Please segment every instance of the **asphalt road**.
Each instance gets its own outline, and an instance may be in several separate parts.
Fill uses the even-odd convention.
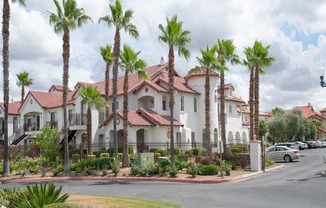
[[[207,208],[211,207],[226,208],[276,208],[290,207],[301,208],[326,208],[326,177],[321,177],[320,173],[326,170],[326,164],[323,164],[322,155],[326,155],[326,148],[322,149],[317,149],[301,151],[302,157],[296,162],[284,163],[284,168],[264,173],[249,179],[230,183],[218,184],[198,184],[184,183],[162,182],[104,181],[74,181],[56,182],[56,185],[64,185],[63,192],[79,194],[109,195],[127,197],[140,198],[177,204],[186,207],[203,207]],[[4,184],[1,186],[11,186],[20,187],[25,184]]]

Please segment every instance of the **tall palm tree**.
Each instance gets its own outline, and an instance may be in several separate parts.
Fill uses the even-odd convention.
[[[253,89],[254,117],[254,123],[253,127],[254,127],[253,133],[257,136],[259,135],[259,74],[265,74],[265,72],[263,68],[268,67],[270,67],[272,64],[276,59],[273,57],[269,56],[269,51],[270,45],[264,46],[263,46],[261,42],[256,40],[254,43],[253,47],[250,49],[246,49],[248,50],[246,55],[247,57],[247,62],[252,66],[254,71],[253,73],[254,75]]]
[[[254,67],[250,61],[249,61],[251,57],[252,52],[252,48],[248,47],[246,47],[244,51],[244,52],[246,56],[246,60],[243,60],[243,64],[248,67],[250,73],[249,88],[249,137],[251,141],[253,139],[254,131]]]
[[[210,131],[210,72],[217,69],[216,63],[217,63],[214,55],[215,53],[215,49],[214,47],[210,48],[207,46],[206,50],[201,50],[201,57],[196,57],[199,63],[204,67],[205,71],[205,137],[206,141],[205,145],[206,151],[206,156],[210,161],[212,158],[212,151]],[[195,73],[201,70],[201,67],[196,67],[192,69],[187,73],[190,74]]]
[[[143,69],[146,67],[146,63],[141,59],[137,56],[141,53],[140,52],[136,52],[129,46],[125,44],[123,47],[123,50],[120,55],[120,65],[124,70],[125,72],[123,90],[123,148],[122,167],[127,167],[129,166],[128,151],[128,89],[129,85],[128,80],[129,73],[133,73],[135,72],[137,73],[139,78],[144,79],[148,79],[149,77],[145,70]]]
[[[170,19],[166,17],[167,24],[165,28],[161,23],[158,27],[161,33],[158,39],[164,43],[168,44],[169,49],[168,56],[169,56],[168,60],[169,80],[169,92],[170,122],[170,128],[171,150],[171,161],[174,165],[174,57],[175,59],[174,52],[174,47],[177,47],[179,56],[183,56],[187,61],[190,56],[190,51],[186,48],[186,44],[190,43],[191,39],[187,36],[191,33],[187,30],[183,30],[182,26],[183,22],[179,22],[176,15]]]
[[[49,20],[50,24],[54,26],[54,31],[57,33],[64,33],[62,38],[63,42],[63,51],[62,55],[63,59],[63,113],[64,126],[63,128],[64,138],[64,146],[65,150],[64,155],[64,170],[67,175],[70,171],[69,162],[68,135],[67,122],[67,107],[66,109],[67,101],[68,84],[69,76],[69,68],[70,46],[70,30],[77,29],[75,28],[80,27],[87,22],[92,20],[90,17],[86,15],[83,8],[78,8],[75,0],[62,0],[62,8],[57,0],[53,0],[57,10],[57,13],[50,13]]]
[[[100,51],[103,59],[106,63],[105,78],[105,101],[109,104],[109,90],[110,72],[110,68],[113,62],[114,58],[112,50],[112,46],[108,44],[104,47],[100,47]],[[107,105],[105,114],[107,118],[109,115],[109,105],[108,105]]]
[[[89,155],[91,153],[92,137],[92,107],[94,107],[98,110],[99,110],[106,107],[107,105],[106,101],[102,98],[98,89],[97,88],[90,85],[82,85],[79,94],[83,99],[84,100],[86,105],[87,105],[87,130],[88,144],[87,146]]]
[[[117,143],[117,125],[116,121],[117,117],[117,88],[118,68],[118,64],[120,52],[121,37],[120,36],[120,30],[123,29],[127,32],[134,38],[138,38],[139,34],[137,29],[135,25],[130,22],[133,16],[133,10],[128,10],[124,12],[120,1],[116,0],[114,5],[110,4],[110,10],[111,14],[100,18],[99,21],[100,23],[102,21],[107,23],[108,27],[115,26],[114,46],[113,51],[114,56],[113,69],[113,93],[112,97],[113,101],[113,119],[114,141],[114,157],[117,158],[117,150],[118,152]]]
[[[25,86],[29,86],[33,84],[33,79],[30,79],[29,77],[29,73],[26,71],[23,72],[18,74],[16,74],[16,75],[18,79],[18,82],[16,82],[17,85],[22,87],[21,92],[21,104],[23,103],[25,95]]]
[[[218,43],[214,46],[216,47],[218,68],[220,72],[220,95],[221,109],[220,107],[221,112],[219,116],[220,116],[221,120],[221,135],[223,143],[223,147],[224,151],[223,153],[223,157],[226,158],[227,154],[225,124],[226,126],[225,117],[225,96],[224,92],[225,92],[224,87],[225,83],[224,72],[229,70],[227,66],[226,65],[227,62],[229,62],[233,65],[235,64],[239,64],[240,62],[238,55],[235,52],[235,47],[233,43],[233,40],[222,40],[218,39]]]
[[[3,74],[3,88],[4,94],[3,92],[4,108],[4,149],[3,156],[4,160],[3,165],[3,172],[2,176],[7,178],[10,174],[9,165],[9,152],[8,129],[8,115],[9,93],[9,38],[10,34],[9,30],[10,14],[10,9],[9,0],[3,0],[3,13],[2,26],[3,48],[2,52]],[[12,0],[13,3],[18,1],[20,4],[25,6],[25,0]]]

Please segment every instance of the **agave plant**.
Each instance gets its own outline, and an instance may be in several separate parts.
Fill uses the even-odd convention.
[[[17,194],[19,190],[19,189],[14,188],[10,188],[4,187],[6,188],[2,188],[2,190],[0,192],[0,206],[4,206],[9,208],[14,207],[13,204],[13,202],[17,200]]]
[[[15,207],[20,208],[36,208],[34,207],[42,208],[46,206],[47,205],[57,203],[62,203],[66,201],[69,196],[70,195],[66,194],[61,195],[62,187],[56,188],[54,184],[53,183],[45,184],[42,183],[38,184],[37,183],[34,185],[27,185],[26,190],[25,192],[18,192],[18,199],[16,203],[15,201]]]

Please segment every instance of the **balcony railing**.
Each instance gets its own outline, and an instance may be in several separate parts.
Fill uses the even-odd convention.
[[[46,125],[53,129],[58,129],[58,121],[50,121],[46,122]]]
[[[25,124],[24,126],[24,130],[25,132],[32,131],[39,131],[40,130],[40,126],[38,125],[36,124],[38,123],[35,123],[31,124]]]
[[[82,125],[86,125],[87,123],[87,118],[86,114],[82,114],[76,113],[77,114],[73,114],[69,116],[69,125],[71,126]]]

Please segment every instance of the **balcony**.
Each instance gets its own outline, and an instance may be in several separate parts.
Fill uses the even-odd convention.
[[[38,125],[36,124],[38,123],[33,123],[31,124],[25,124],[24,126],[24,130],[25,132],[38,131],[40,130],[40,126]]]
[[[48,126],[52,129],[58,129],[58,121],[47,121],[46,124]]]
[[[87,119],[87,118],[86,114],[83,114],[78,113],[70,115],[69,116],[69,125],[71,130],[81,130],[86,129]]]

